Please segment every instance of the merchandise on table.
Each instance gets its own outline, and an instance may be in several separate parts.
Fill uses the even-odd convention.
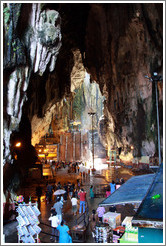
[[[126,223],[128,222],[132,223],[131,222],[133,218],[133,216],[126,216],[122,223],[122,226],[126,226]]]
[[[131,222],[132,221],[128,219],[128,221],[126,218],[125,233],[122,237],[121,239],[120,237],[120,243],[127,243],[125,242],[132,243],[137,243],[138,241],[138,229],[137,227],[133,227]]]
[[[107,243],[112,242],[112,234],[111,229],[108,224],[98,223],[97,222],[95,229],[95,239],[96,243]]]
[[[120,236],[122,236],[125,232],[125,227],[121,226],[119,226],[114,229],[113,230],[113,234]]]
[[[16,219],[18,222],[20,226],[22,226],[26,225],[26,223],[22,216],[20,215],[16,217]]]
[[[31,217],[35,222],[35,224],[39,224],[40,223],[37,216],[35,215]]]
[[[35,214],[31,206],[27,206],[27,208],[28,214],[32,216],[35,215]]]
[[[38,216],[41,214],[38,208],[36,207],[38,206],[32,206],[32,209],[37,217]]]
[[[20,206],[15,210],[23,217],[25,216],[25,214]]]
[[[25,226],[21,227],[21,228],[23,232],[23,235],[29,235],[29,233],[26,227],[27,226]]]
[[[103,217],[103,223],[108,223],[111,228],[113,229],[120,225],[121,225],[121,214],[119,213],[112,212],[108,212],[104,214]]]
[[[119,242],[122,243],[138,243],[138,233],[137,235],[137,239],[131,239],[130,235],[125,233],[120,239],[119,237]]]
[[[30,224],[30,223],[27,217],[25,215],[24,220],[26,224],[26,226]],[[28,217],[29,217],[29,216],[28,215]]]
[[[118,243],[118,241],[120,237],[120,236],[113,234],[113,241],[112,239],[113,243]]]
[[[21,226],[17,226],[17,230],[19,235],[22,236],[24,235],[24,233]]]
[[[36,232],[32,226],[30,225],[27,227],[29,232],[33,237],[36,233]]]
[[[20,205],[22,209],[23,213],[24,211],[25,216],[28,216],[28,213],[26,205],[24,206],[25,205]]]
[[[28,238],[28,243],[35,243],[35,239],[31,236],[33,235],[30,235],[26,238]]]
[[[41,229],[38,225],[34,224],[36,225],[33,225],[33,228],[36,232],[38,235],[41,231]]]
[[[28,219],[31,225],[34,225],[36,222],[36,218],[32,217],[29,217]]]
[[[29,205],[30,204],[23,204],[18,204],[18,207],[16,211],[18,212],[18,216],[16,218],[18,222],[17,230],[18,232],[18,242],[29,243],[33,243],[38,242],[38,235],[41,231],[41,228],[38,226],[39,222],[38,218],[37,217],[40,213],[40,212],[37,207],[37,203]]]

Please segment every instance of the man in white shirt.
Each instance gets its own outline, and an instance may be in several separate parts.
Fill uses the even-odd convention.
[[[57,227],[60,223],[59,218],[58,220],[57,212],[54,210],[51,211],[52,213],[48,220],[52,221],[51,222],[52,232],[52,237],[50,238],[51,240],[54,239],[55,241],[55,242],[59,240],[57,238],[58,234],[58,230],[56,229]]]
[[[72,198],[71,197],[72,209],[73,215],[76,215],[77,211],[77,199],[74,194]]]

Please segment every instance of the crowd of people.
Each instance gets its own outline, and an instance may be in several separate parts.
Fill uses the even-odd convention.
[[[51,215],[48,220],[51,221],[52,233],[53,236],[50,239],[55,242],[57,242],[57,238],[59,238],[59,243],[71,243],[72,239],[69,233],[69,228],[66,224],[65,220],[63,219],[63,215],[62,211],[64,203],[65,202],[69,199],[70,199],[72,207],[72,212],[74,216],[77,214],[78,204],[78,199],[80,204],[79,212],[80,214],[85,212],[86,202],[86,193],[83,188],[80,188],[81,184],[79,179],[77,179],[77,184],[69,182],[65,183],[62,186],[61,182],[56,183],[55,182],[53,186],[51,183],[47,183],[46,186],[45,196],[46,198],[46,203],[52,203],[53,193],[54,195],[55,191],[59,191],[63,190],[64,191],[62,195],[60,194],[55,196],[56,200],[50,211]],[[39,184],[36,188],[36,194],[38,197],[38,202],[40,208],[40,200],[42,193],[42,189],[40,185]]]
[[[46,163],[44,164],[48,164],[54,169],[55,173],[59,170],[63,168],[66,169],[64,168],[68,167],[68,172],[79,173],[80,169],[80,164],[82,164],[82,162],[77,162],[79,161],[75,162],[59,161],[55,161],[45,160],[44,163],[42,162],[43,164]]]
[[[64,190],[63,194],[56,195],[56,200],[52,207],[50,212],[51,214],[48,220],[51,221],[52,232],[52,236],[50,239],[55,242],[64,243],[72,243],[72,239],[70,235],[70,231],[63,217],[63,213],[62,212],[64,203],[69,199],[71,203],[71,207],[73,216],[76,216],[78,212],[80,214],[85,213],[86,209],[87,201],[87,193],[82,187],[82,182],[78,178],[76,184],[68,181],[68,182],[61,184],[61,182],[54,183],[54,184],[47,182],[45,191],[46,203],[52,203],[53,199],[53,194],[59,190]],[[92,209],[92,214],[89,218],[90,226],[92,233],[94,230],[94,228],[97,222],[101,222],[103,216],[105,212],[105,207],[99,207],[96,210]],[[107,186],[105,193],[105,197],[107,197],[111,194],[117,189],[125,182],[122,178],[120,181],[115,183],[114,180]],[[68,169],[72,169],[74,173],[79,173],[79,163],[69,163]],[[91,185],[89,189],[89,198],[93,200],[95,197],[95,186]],[[36,189],[36,194],[38,197],[38,203],[40,208],[40,198],[42,194],[42,190],[39,184]],[[113,207],[110,207],[110,211],[115,212],[117,208]],[[65,165],[66,168],[66,163],[60,163],[60,165]],[[86,175],[82,176],[82,179]],[[79,209],[77,208],[79,204]],[[59,163],[57,166],[58,167]]]

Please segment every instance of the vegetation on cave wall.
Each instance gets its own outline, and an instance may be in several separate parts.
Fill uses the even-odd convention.
[[[75,94],[73,102],[73,118],[76,122],[76,120],[80,121],[81,119],[82,112],[84,111],[85,107],[85,103],[84,94],[83,85],[81,85],[81,87],[75,90]]]
[[[62,118],[63,124],[62,122],[63,126],[63,130],[66,131],[69,129],[70,114],[70,102],[68,98],[64,98],[63,102],[64,102],[62,110]]]
[[[4,4],[3,8],[4,26],[4,40],[5,38],[4,47],[4,59],[3,64],[4,68],[10,68],[10,69],[20,65],[25,65],[26,63],[25,48],[18,35],[17,31],[21,8],[21,4],[9,3],[11,4]]]

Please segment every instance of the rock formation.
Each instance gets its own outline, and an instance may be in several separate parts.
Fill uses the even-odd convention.
[[[91,80],[99,84],[101,92],[105,99],[104,106],[104,114],[99,125],[101,130],[100,134],[103,144],[107,144],[108,148],[134,145],[136,156],[147,155],[153,155],[157,153],[157,135],[155,93],[154,84],[145,79],[145,75],[151,76],[154,71],[162,74],[163,56],[163,3],[50,3],[46,4],[32,3],[5,3],[3,11],[4,23],[4,51],[3,98],[4,126],[3,130],[4,138],[4,165],[8,166],[12,161],[11,151],[13,147],[12,144],[17,134],[24,136],[26,127],[29,134],[26,139],[28,146],[37,142],[48,130],[49,125],[54,117],[61,123],[62,118],[62,110],[65,103],[64,99],[73,96],[73,91],[82,83],[86,71],[90,74]],[[158,83],[159,99],[159,108],[161,139],[162,143],[162,108],[163,101],[162,94],[163,90],[162,83]],[[58,128],[63,128],[60,123]]]

